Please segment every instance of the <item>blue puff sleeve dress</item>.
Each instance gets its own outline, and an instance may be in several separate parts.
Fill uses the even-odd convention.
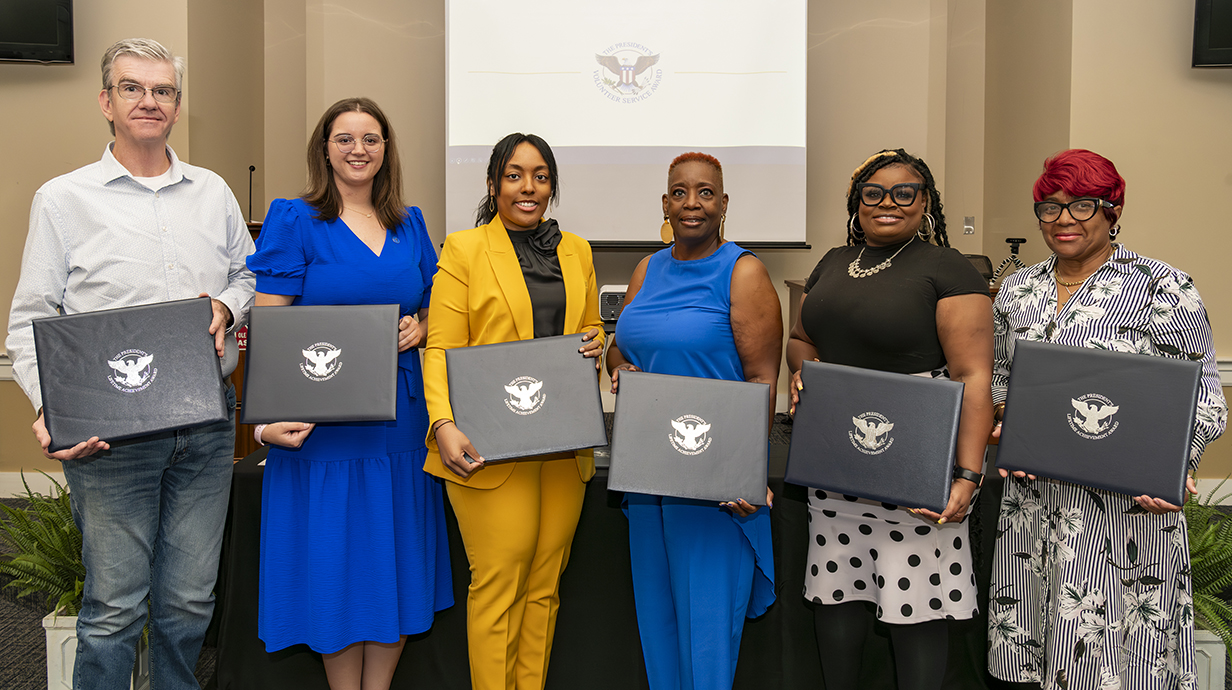
[[[429,630],[436,612],[453,604],[441,482],[423,472],[427,418],[418,350],[399,354],[396,421],[317,425],[300,449],[270,447],[263,478],[259,614],[259,635],[270,653],[301,642],[321,653],[334,653],[358,641],[396,642],[399,637]],[[399,304],[403,315],[413,315],[428,304],[437,259],[419,208],[409,207],[402,223],[388,231],[379,257],[340,220],[322,221],[302,199],[274,200],[248,265],[257,277],[256,290],[267,294],[294,295],[294,305]]]
[[[733,682],[745,617],[759,617],[775,601],[773,560],[769,509],[763,508],[743,519],[712,502],[638,494],[626,494],[636,611],[651,690],[683,688],[729,690]],[[748,252],[728,241],[706,258],[689,261],[674,260],[668,247],[650,257],[642,286],[633,301],[622,312],[614,339],[627,361],[646,372],[738,381],[746,380],[731,330],[731,277],[737,260]],[[765,497],[733,497],[759,502]]]

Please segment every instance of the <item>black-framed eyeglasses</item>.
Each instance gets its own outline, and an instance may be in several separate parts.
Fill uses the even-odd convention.
[[[1092,198],[1080,198],[1065,204],[1053,201],[1041,201],[1034,204],[1035,214],[1040,221],[1050,223],[1058,220],[1062,211],[1067,209],[1072,219],[1079,222],[1090,220],[1100,208],[1114,208],[1114,204],[1102,199]]]
[[[915,202],[922,183],[903,183],[895,185],[888,189],[875,183],[861,183],[857,186],[861,203],[867,206],[876,206],[880,204],[887,194],[895,205],[902,207],[910,206]]]
[[[339,152],[344,154],[352,152],[355,148],[358,141],[352,135],[342,134],[329,139],[338,148]],[[381,150],[387,140],[380,137],[374,134],[369,134],[362,137],[359,141],[367,152],[372,153]]]
[[[175,102],[181,92],[172,85],[159,85],[148,89],[140,84],[125,81],[111,87],[124,99],[130,101],[138,101],[144,98],[147,92],[151,94],[156,102],[164,104],[170,104]]]

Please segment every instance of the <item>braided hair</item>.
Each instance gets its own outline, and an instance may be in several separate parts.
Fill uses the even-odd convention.
[[[881,151],[867,159],[853,172],[847,195],[847,211],[852,218],[848,225],[847,246],[865,244],[864,231],[859,225],[858,211],[861,204],[858,185],[867,181],[878,170],[894,165],[900,165],[910,168],[924,180],[922,192],[927,194],[928,206],[924,211],[931,215],[935,222],[932,240],[939,246],[950,247],[945,229],[946,223],[942,208],[942,203],[931,171],[923,160],[913,156],[902,149],[894,149]],[[859,230],[859,237],[852,229]]]

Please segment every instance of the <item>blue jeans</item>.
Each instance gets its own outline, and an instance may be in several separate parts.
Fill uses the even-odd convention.
[[[75,690],[127,688],[135,660],[135,648],[149,613],[151,687],[160,690],[200,688],[193,674],[214,605],[213,592],[231,482],[235,438],[234,423],[235,393],[228,390],[229,421],[113,443],[110,450],[63,464],[75,520],[83,535],[83,556],[86,569],[83,604],[77,623],[78,642],[73,681]]]

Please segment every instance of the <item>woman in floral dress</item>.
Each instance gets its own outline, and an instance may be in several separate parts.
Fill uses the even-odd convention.
[[[1017,473],[1006,481],[1001,507],[989,606],[989,668],[993,676],[1031,688],[1153,690],[1195,686],[1192,593],[1185,522],[1179,507],[1149,496],[1135,497]],[[1016,339],[1202,361],[1203,368],[1189,468],[1195,470],[1205,446],[1224,431],[1227,416],[1208,317],[1190,276],[1164,263],[1138,255],[1116,241],[1126,184],[1110,161],[1090,151],[1074,149],[1050,157],[1034,187],[1035,209],[1044,241],[1054,253],[1048,260],[1007,277],[994,303],[995,357],[992,394],[1001,418]],[[1196,494],[1191,477],[1187,489]]]

